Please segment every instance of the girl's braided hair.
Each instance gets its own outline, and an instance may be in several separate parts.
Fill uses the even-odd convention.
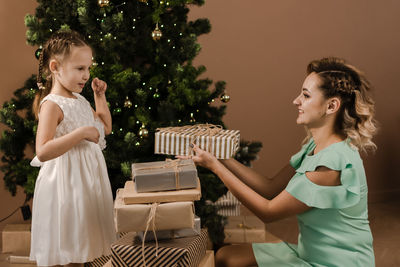
[[[61,31],[53,34],[46,42],[43,46],[42,50],[39,57],[39,71],[37,77],[37,84],[39,89],[35,97],[33,104],[33,111],[35,115],[36,119],[38,119],[38,115],[40,108],[40,103],[44,97],[50,93],[53,83],[53,79],[52,74],[49,68],[49,64],[51,59],[56,58],[60,63],[64,59],[69,56],[72,46],[88,46],[88,44],[83,37],[78,33],[74,31]]]

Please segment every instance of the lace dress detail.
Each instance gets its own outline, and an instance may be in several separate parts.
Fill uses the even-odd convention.
[[[41,167],[35,186],[33,205],[31,249],[30,260],[36,260],[38,266],[63,265],[70,263],[84,263],[101,256],[110,254],[110,245],[116,238],[113,220],[113,200],[106,165],[102,151],[106,147],[104,127],[100,119],[95,119],[90,103],[81,95],[74,93],[75,98],[68,98],[53,94],[48,95],[41,101],[51,101],[57,104],[63,112],[63,119],[56,128],[55,138],[61,137],[83,126],[93,126],[98,129],[100,136],[98,144],[84,140],[59,157],[42,163],[36,157],[30,164]]]

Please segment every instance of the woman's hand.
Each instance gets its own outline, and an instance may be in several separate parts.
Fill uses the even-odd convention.
[[[104,95],[107,88],[107,83],[101,80],[96,77],[96,78],[93,79],[91,84],[92,88],[92,89],[97,96],[101,96]]]
[[[191,148],[192,147],[195,154],[194,156],[177,156],[175,157],[183,159],[187,159],[191,158],[194,162],[195,164],[206,168],[214,172],[214,171],[218,164],[219,163],[217,158],[208,152],[205,151],[200,148],[196,145],[195,144],[191,144]]]

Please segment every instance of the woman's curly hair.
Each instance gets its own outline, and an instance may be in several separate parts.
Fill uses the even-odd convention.
[[[373,136],[377,133],[377,123],[374,117],[375,113],[374,102],[370,94],[371,86],[364,74],[355,67],[345,62],[345,60],[333,57],[329,57],[318,60],[314,60],[309,63],[307,67],[307,74],[316,73],[321,80],[320,88],[326,98],[337,97],[341,98],[341,106],[336,121],[336,131],[350,139],[350,143],[356,147],[362,152],[375,151],[377,147],[372,141]]]

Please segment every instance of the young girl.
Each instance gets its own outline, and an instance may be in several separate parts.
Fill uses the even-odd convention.
[[[105,93],[107,86],[105,82],[96,78],[92,80],[96,110],[92,109],[88,101],[80,94],[90,76],[89,71],[92,64],[92,50],[77,32],[57,32],[45,43],[40,57],[38,81],[39,92],[36,96],[33,107],[38,120],[38,126],[36,140],[36,156],[31,164],[41,166],[34,192],[30,259],[35,260],[39,266],[77,264],[87,262],[101,256],[110,254],[110,244],[116,239],[113,221],[113,200],[105,161],[101,150],[105,147],[104,135],[111,132],[111,116],[106,101]],[[42,77],[47,81],[42,85]]]
[[[367,209],[367,185],[363,164],[358,151],[374,150],[377,146],[370,140],[376,131],[374,120],[374,103],[369,95],[370,84],[361,73],[354,67],[337,58],[327,58],[313,61],[307,67],[307,76],[301,89],[301,93],[293,102],[298,109],[297,124],[303,125],[307,128],[309,135],[301,150],[291,158],[290,164],[281,170],[276,177],[269,179],[242,165],[233,159],[218,161],[215,157],[195,146],[196,155],[192,158],[197,164],[208,168],[216,174],[236,197],[256,215],[265,222],[269,222],[297,214],[299,229],[298,245],[290,244],[285,242],[236,245],[223,247],[216,254],[217,266],[313,266],[336,266],[341,267],[366,266],[374,266],[374,256]]]

